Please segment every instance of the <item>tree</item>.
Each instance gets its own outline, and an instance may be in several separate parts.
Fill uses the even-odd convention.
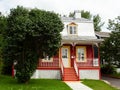
[[[74,12],[70,12],[69,15],[69,17],[74,17]]]
[[[10,14],[8,17],[7,22],[8,20],[8,26],[5,32],[5,34],[4,36],[8,44],[7,45],[5,51],[9,50],[9,53],[5,54],[4,52],[4,56],[7,57],[6,59],[10,58],[12,60],[12,64],[14,61],[18,63],[15,65],[16,73],[16,77],[18,81],[18,82],[25,83],[29,81],[31,76],[33,75],[33,73],[36,69],[38,62],[39,58],[43,58],[47,55],[51,57],[51,56],[55,55],[57,51],[60,46],[61,38],[60,32],[62,31],[63,27],[63,25],[58,15],[53,12],[43,11],[45,10],[33,9],[29,10],[23,7],[18,6],[17,8],[13,9],[11,9]]]
[[[101,28],[104,24],[104,22],[101,22],[101,18],[98,14],[93,16],[94,27],[95,31],[96,31],[100,32],[101,30]]]
[[[81,11],[81,17],[88,19],[91,19],[92,15],[91,16],[90,12],[82,10]],[[70,12],[69,15],[69,17],[74,17],[75,13],[76,12]]]
[[[6,17],[1,14],[1,11],[0,14],[0,72],[1,70],[3,61],[2,63],[2,49],[5,43],[4,41],[3,34],[3,33],[6,28],[7,23],[6,18]]]
[[[81,13],[81,17],[88,19],[91,19],[92,16],[90,12],[88,11],[86,11],[82,10]]]
[[[109,20],[108,29],[113,31],[111,32],[113,33],[111,33],[109,38],[105,39],[105,40],[102,45],[101,48],[101,58],[105,60],[109,65],[113,65],[114,64],[118,66],[119,68],[120,66],[120,16],[119,16],[114,20]]]
[[[104,22],[101,22],[101,18],[98,14],[93,16],[90,12],[88,11],[81,10],[81,17],[84,18],[92,20],[94,24],[94,30],[100,32],[101,30],[101,28],[104,24]],[[69,17],[74,17],[74,14],[76,13],[72,12],[74,13],[70,12],[69,15]],[[93,17],[93,20],[92,18]]]

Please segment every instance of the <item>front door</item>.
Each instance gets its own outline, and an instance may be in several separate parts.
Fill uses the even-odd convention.
[[[70,46],[64,46],[61,48],[61,52],[62,60],[64,67],[70,67],[71,66],[70,63]]]

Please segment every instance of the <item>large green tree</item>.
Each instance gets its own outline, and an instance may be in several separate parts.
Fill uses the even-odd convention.
[[[105,40],[101,46],[101,59],[104,59],[109,65],[113,65],[114,64],[118,66],[119,68],[120,66],[120,16],[119,16],[113,20],[109,20],[108,29],[113,31],[111,32],[113,33],[111,33],[109,38],[105,39]]]
[[[93,15],[88,11],[81,10],[81,17],[84,18],[88,19],[93,21],[94,25],[94,30],[100,32],[102,27],[104,24],[105,23],[101,21],[101,17],[97,14],[98,15]],[[69,15],[69,17],[74,17],[75,13],[76,12],[70,12]],[[93,18],[92,19],[92,17],[93,17]]]
[[[7,24],[7,20],[5,16],[4,17],[0,11],[0,70],[1,72],[2,62],[2,51],[3,47],[5,44],[4,38],[3,37],[3,33],[6,28]]]
[[[7,28],[4,36],[8,44],[7,43],[5,50],[4,48],[4,52],[8,51],[8,53],[4,53],[5,59],[11,59],[13,64],[13,62],[17,62],[16,66],[15,64],[16,73],[16,77],[19,82],[24,83],[29,81],[31,77],[37,66],[38,60],[39,58],[43,58],[47,55],[51,57],[52,56],[56,54],[59,47],[60,47],[61,37],[60,32],[62,31],[63,27],[63,25],[58,15],[53,12],[46,11],[37,9],[33,9],[29,10],[23,7],[17,6],[19,7],[10,10],[10,15],[9,15],[7,20],[8,22]]]

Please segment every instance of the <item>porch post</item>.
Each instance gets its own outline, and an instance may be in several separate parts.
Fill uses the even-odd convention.
[[[99,67],[100,67],[100,47],[99,49],[100,44],[98,42],[98,61]],[[99,68],[99,79],[101,79],[101,69]]]
[[[59,49],[59,68],[61,65],[61,46]]]
[[[72,46],[72,58],[71,56],[72,64],[71,62],[72,66],[74,66],[75,54],[75,43],[73,41]]]

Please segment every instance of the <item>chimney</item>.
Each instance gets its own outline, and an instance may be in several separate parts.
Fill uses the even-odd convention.
[[[75,10],[74,13],[74,18],[81,18],[81,12],[79,10]]]

